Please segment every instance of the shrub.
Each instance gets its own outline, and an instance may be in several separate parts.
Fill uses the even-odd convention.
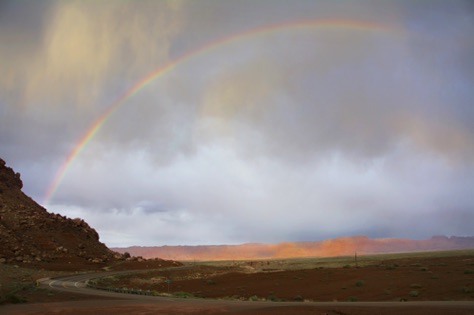
[[[468,286],[465,286],[461,287],[461,292],[467,294],[471,293],[472,291],[472,289]]]
[[[356,302],[357,301],[357,297],[351,296],[350,295],[347,299],[348,302]]]
[[[468,269],[467,268],[464,272],[464,274],[474,274],[474,270]]]
[[[386,267],[387,270],[393,270],[399,267],[399,265],[395,263],[393,264],[391,264],[387,266]]]
[[[9,303],[14,304],[26,303],[27,302],[25,298],[16,294],[12,293],[10,293],[6,295],[5,298],[1,299],[0,300],[0,304],[5,304]]]
[[[414,290],[410,291],[409,295],[412,297],[416,297],[420,294],[419,293],[417,290]]]
[[[294,301],[303,301],[304,300],[302,296],[300,295],[295,295],[293,298]]]
[[[194,297],[192,293],[179,291],[180,292],[176,292],[173,294],[175,297],[184,298]]]
[[[226,296],[225,295],[224,300],[240,300],[240,296],[238,295],[233,295],[231,296]]]
[[[420,284],[414,283],[409,286],[412,288],[422,288],[422,285]]]
[[[275,302],[282,301],[282,300],[272,293],[268,295],[267,300],[273,301]]]
[[[356,287],[360,287],[364,286],[365,282],[362,280],[358,280],[355,284]]]

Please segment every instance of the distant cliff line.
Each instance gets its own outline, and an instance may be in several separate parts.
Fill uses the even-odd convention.
[[[365,236],[353,236],[351,237],[342,237],[320,241],[292,242],[284,242],[275,244],[251,243],[236,245],[208,245],[186,246],[135,246],[123,248],[113,248],[111,249],[121,253],[127,252],[134,256],[141,256],[145,258],[156,258],[186,261],[187,260],[241,260],[308,257],[324,257],[352,255],[356,252],[360,254],[374,254],[404,252],[431,251],[474,248],[474,237],[444,236],[435,236],[425,240],[417,240],[398,238],[378,238],[372,239]]]

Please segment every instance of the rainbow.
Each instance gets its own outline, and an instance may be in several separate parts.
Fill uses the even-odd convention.
[[[125,102],[128,99],[137,93],[151,82],[169,72],[182,63],[196,56],[201,55],[214,49],[233,42],[247,39],[252,37],[294,28],[331,28],[358,29],[364,31],[394,31],[394,29],[381,24],[365,20],[343,19],[319,19],[315,20],[303,20],[289,21],[282,23],[266,25],[259,27],[232,34],[207,43],[170,60],[166,63],[150,72],[131,86],[118,97],[94,120],[87,130],[79,139],[72,149],[68,154],[57,171],[52,181],[48,187],[45,195],[43,205],[48,204],[60,185],[66,174],[68,169],[85,147],[99,131],[110,116],[120,108]]]

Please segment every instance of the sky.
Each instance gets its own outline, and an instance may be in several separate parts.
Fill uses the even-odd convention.
[[[413,0],[390,1],[242,0],[118,1],[0,1],[0,157],[21,174],[25,193],[52,212],[85,220],[99,232],[101,241],[110,247],[176,245],[236,244],[254,242],[313,241],[342,236],[397,237],[422,239],[437,235],[472,235],[474,212],[474,10],[473,1]]]

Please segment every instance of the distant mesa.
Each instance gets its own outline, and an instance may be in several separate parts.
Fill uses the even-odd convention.
[[[238,260],[243,259],[247,260],[316,257],[327,257],[353,255],[356,253],[361,255],[371,254],[448,250],[474,248],[474,237],[457,237],[435,236],[426,240],[417,240],[397,238],[380,238],[372,239],[365,236],[354,236],[350,237],[342,237],[320,241],[298,242],[287,242],[275,244],[269,244],[253,243],[237,245],[183,246],[159,246],[143,247],[137,246],[122,248],[111,248],[120,253],[128,252],[133,255],[148,258],[161,257],[159,258],[184,261],[201,260]]]

